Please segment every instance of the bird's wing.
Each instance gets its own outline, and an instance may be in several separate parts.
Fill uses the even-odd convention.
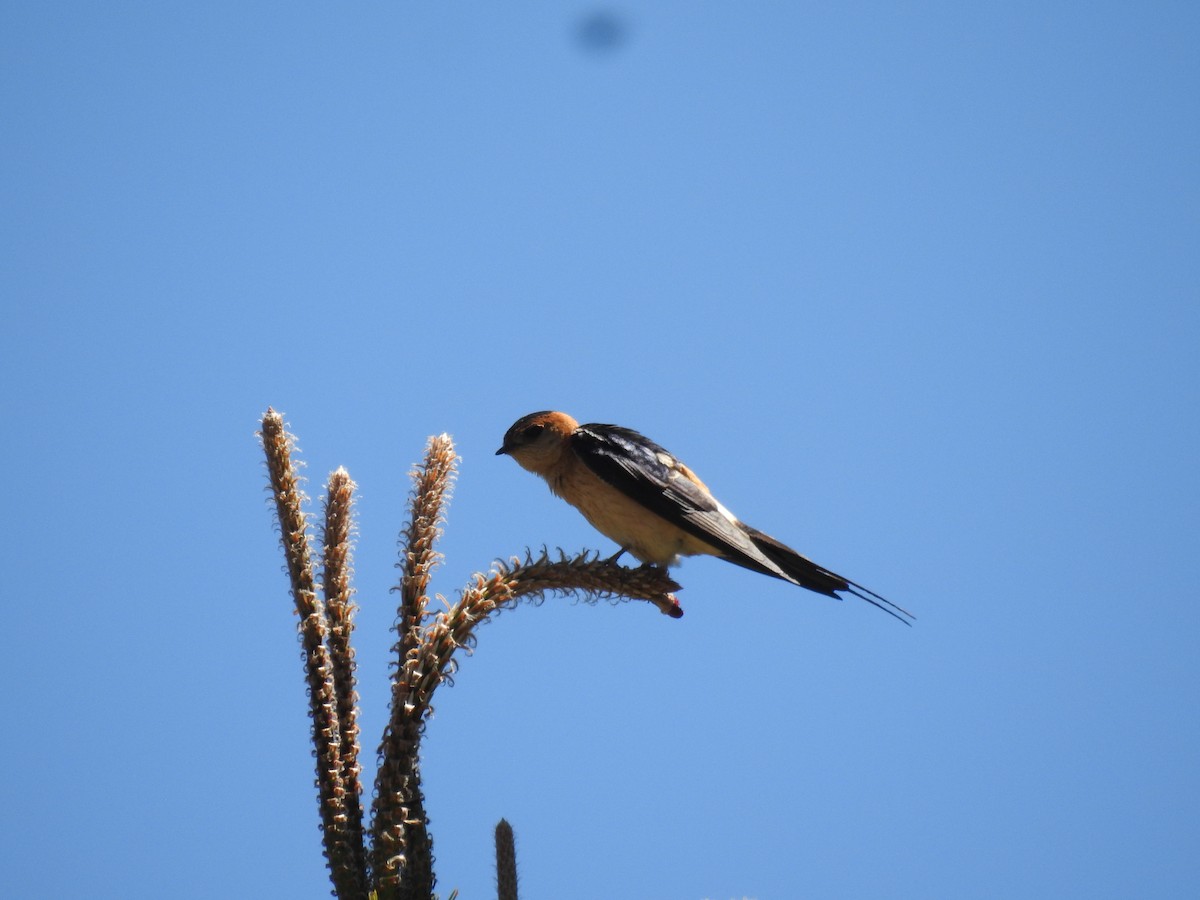
[[[714,554],[744,567],[785,580],[798,583],[756,546],[743,527],[675,457],[659,445],[633,430],[611,425],[590,424],[579,427],[570,438],[572,448],[584,464],[603,480],[659,517],[712,547]]]
[[[579,427],[570,438],[573,451],[600,478],[659,517],[712,547],[714,554],[740,566],[781,579],[837,599],[839,591],[851,593],[906,623],[912,614],[862,586],[815,563],[775,539],[737,520],[680,461],[659,445],[635,431],[611,425],[590,424]]]

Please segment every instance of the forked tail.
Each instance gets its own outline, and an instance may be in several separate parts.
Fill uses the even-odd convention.
[[[840,599],[837,592],[847,592],[881,609],[909,626],[915,616],[896,604],[860,585],[817,564],[766,534],[743,524],[746,533],[761,552],[785,574],[789,580],[810,590]],[[764,573],[779,577],[776,573],[761,569]]]

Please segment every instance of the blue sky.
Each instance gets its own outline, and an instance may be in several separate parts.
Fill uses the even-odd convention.
[[[544,407],[640,429],[678,454],[744,519],[917,613],[912,630],[858,601],[835,602],[709,559],[677,569],[686,617],[671,621],[644,604],[589,607],[557,599],[500,616],[437,700],[423,765],[441,891],[492,896],[491,830],[502,815],[514,825],[525,898],[1191,897],[1200,878],[1196,705],[1200,281],[1200,11],[1192,4],[633,4],[613,9],[624,39],[592,49],[575,38],[587,4],[7,4],[0,14],[1,394],[8,509],[1,526],[9,683],[1,867],[12,896],[326,897],[298,645],[254,431],[267,405],[283,410],[300,438],[315,495],[329,470],[344,464],[361,486],[357,642],[367,758],[384,724],[396,545],[412,464],[430,433],[451,432],[464,458],[434,588],[448,597],[493,559],[534,547],[614,549],[530,475],[492,452],[515,417]]]

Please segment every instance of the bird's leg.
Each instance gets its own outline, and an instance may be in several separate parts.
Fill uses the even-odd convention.
[[[605,563],[610,564],[615,564],[620,557],[629,549],[627,546],[621,546],[614,555],[604,560]]]

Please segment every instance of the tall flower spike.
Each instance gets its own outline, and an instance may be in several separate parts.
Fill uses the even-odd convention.
[[[329,650],[337,704],[342,779],[345,790],[346,825],[347,837],[355,856],[356,870],[366,871],[367,863],[363,825],[362,790],[360,776],[355,657],[351,641],[354,611],[352,580],[353,500],[356,486],[345,469],[340,467],[330,475],[326,500],[323,539],[324,587]]]
[[[307,519],[302,507],[304,496],[291,459],[295,444],[293,436],[287,432],[281,415],[269,408],[263,417],[261,434],[295,606],[300,619],[299,628],[305,660],[305,669],[316,761],[316,781],[322,825],[324,850],[337,896],[343,900],[367,898],[366,874],[359,862],[362,852],[356,849],[347,828],[346,794],[340,750],[340,731],[333,671],[325,641],[325,621],[323,608],[316,594]]]
[[[423,464],[410,473],[414,483],[410,501],[410,519],[404,530],[403,560],[397,565],[403,569],[400,586],[403,610],[408,610],[417,621],[407,623],[419,625],[425,614],[428,585],[433,570],[443,557],[434,548],[445,521],[445,507],[451,495],[457,467],[458,458],[449,435],[443,433],[428,440]]]
[[[435,883],[432,850],[419,771],[419,741],[425,710],[417,704],[412,690],[421,680],[422,625],[427,615],[429,577],[441,557],[434,548],[444,522],[444,510],[452,489],[458,458],[449,435],[430,437],[422,465],[414,469],[409,521],[403,532],[401,551],[401,600],[398,619],[397,668],[393,683],[390,718],[381,746],[373,813],[373,867],[382,897],[428,897]]]

